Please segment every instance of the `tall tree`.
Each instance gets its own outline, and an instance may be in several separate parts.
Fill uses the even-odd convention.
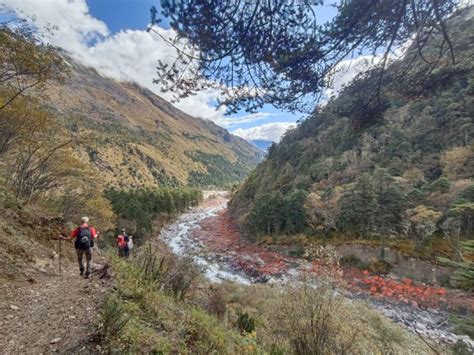
[[[28,203],[31,199],[39,194],[50,193],[64,186],[66,181],[77,175],[82,175],[84,167],[78,164],[77,159],[73,157],[68,147],[72,141],[65,133],[54,117],[42,108],[37,107],[32,109],[28,126],[28,134],[22,134],[18,143],[6,158],[7,164],[7,172],[11,177],[9,183],[18,199],[24,203]]]
[[[357,234],[371,234],[374,230],[376,213],[378,208],[377,199],[377,193],[375,189],[375,185],[371,176],[367,173],[363,173],[358,178],[351,189],[342,196],[339,202],[340,208],[340,213],[338,219],[338,224],[341,229],[348,231],[353,231]]]

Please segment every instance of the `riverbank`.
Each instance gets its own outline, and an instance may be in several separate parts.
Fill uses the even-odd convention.
[[[249,284],[227,281],[221,277],[221,282],[209,282],[195,258],[183,255],[177,256],[161,240],[156,239],[139,248],[133,258],[126,260],[112,257],[111,261],[115,276],[113,290],[107,300],[102,313],[104,348],[113,353],[265,354],[338,353],[394,353],[431,354],[430,347],[418,337],[392,322],[360,301],[349,299],[335,292],[328,283],[322,283],[316,288],[309,283],[263,284]]]
[[[197,264],[204,267],[206,277],[213,282],[229,280],[248,285],[256,283],[285,284],[299,281],[307,275],[329,281],[350,299],[361,299],[373,308],[407,328],[415,334],[420,335],[440,344],[454,344],[460,340],[474,349],[474,342],[467,336],[454,334],[453,330],[454,326],[449,320],[452,309],[461,309],[468,313],[473,311],[472,297],[464,293],[444,289],[440,287],[416,283],[409,279],[396,280],[383,278],[369,273],[347,268],[341,268],[331,261],[331,255],[309,262],[303,258],[291,257],[249,243],[241,239],[236,226],[229,217],[226,211],[227,198],[218,197],[207,201],[200,206],[184,214],[174,223],[163,230],[160,236],[178,256],[191,256]]]

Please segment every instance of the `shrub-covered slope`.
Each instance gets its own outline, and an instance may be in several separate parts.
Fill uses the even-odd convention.
[[[449,29],[457,60],[433,64],[440,42],[436,35],[423,52],[426,62],[419,57],[415,48],[410,48],[403,59],[393,62],[382,78],[377,72],[370,72],[345,88],[341,94],[285,135],[280,143],[271,147],[266,160],[261,163],[234,195],[230,204],[231,213],[239,219],[246,234],[255,239],[268,235],[306,233],[323,235],[340,234],[367,237],[383,235],[405,236],[422,245],[438,232],[455,239],[462,235],[472,235],[474,231],[474,89],[473,54],[474,12],[472,8],[463,11],[449,21]],[[381,81],[384,87],[378,96],[377,90]]]
[[[228,185],[243,180],[254,166],[260,161],[263,153],[244,140],[231,134],[226,130],[207,120],[199,118],[199,112],[193,117],[181,111],[149,90],[132,83],[119,82],[102,76],[93,69],[84,66],[65,56],[70,70],[69,77],[64,85],[51,86],[49,92],[51,110],[61,118],[76,140],[75,151],[85,162],[89,162],[94,169],[99,171],[103,183],[121,187],[136,187],[190,184],[199,186]]]
[[[113,268],[116,275],[114,289],[105,302],[102,314],[102,339],[106,352],[131,353],[257,354],[311,354],[366,353],[368,348],[374,353],[426,353],[430,350],[421,340],[398,325],[392,323],[360,302],[347,300],[336,294],[324,283],[316,289],[311,287],[288,285],[278,288],[267,285],[255,285],[247,286],[226,282],[210,285],[202,279],[200,273],[188,258],[178,258],[167,251],[162,245],[147,244],[137,251],[138,256],[126,262],[122,259],[112,259]]]

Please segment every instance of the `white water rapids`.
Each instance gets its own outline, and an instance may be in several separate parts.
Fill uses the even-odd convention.
[[[251,283],[251,279],[245,275],[236,273],[225,258],[216,254],[209,253],[204,245],[191,238],[191,230],[199,228],[199,222],[209,217],[215,216],[218,212],[226,208],[227,201],[217,206],[205,209],[200,207],[194,208],[187,212],[182,214],[175,223],[169,225],[161,231],[160,238],[165,241],[176,255],[183,256],[191,256],[197,265],[201,266],[204,270],[205,276],[213,282],[219,282],[223,280],[228,280],[247,285]]]

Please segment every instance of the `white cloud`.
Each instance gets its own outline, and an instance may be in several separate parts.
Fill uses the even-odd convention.
[[[216,101],[220,94],[217,90],[212,89],[208,89],[198,92],[196,95],[185,98],[174,104],[177,107],[187,113],[193,116],[211,120],[220,125],[224,118],[226,109],[225,105],[218,108],[214,107],[212,103]],[[161,95],[163,98],[168,99],[172,97],[167,95],[166,93]]]
[[[92,17],[89,13],[89,9],[85,0],[43,0],[39,1],[31,0],[1,0],[6,7],[16,10],[19,16],[26,17],[33,17],[38,28],[42,28],[48,25],[52,25],[57,27],[57,34],[53,37],[47,35],[46,39],[52,43],[71,52],[80,53],[84,48],[85,43],[97,40],[109,34],[108,28],[105,23]]]
[[[228,117],[218,120],[217,123],[225,127],[231,127],[238,124],[249,123],[251,123],[267,119],[272,116],[278,115],[276,113],[264,112],[256,112],[258,113],[253,113],[249,114],[239,117],[233,116],[235,117]]]
[[[381,58],[377,56],[367,55],[365,56],[361,56],[354,59],[346,60],[342,61],[337,65],[332,74],[330,78],[330,82],[331,84],[327,90],[326,88],[325,95],[326,97],[337,96],[345,85],[349,84],[357,75],[370,69],[374,66],[380,62]]]
[[[16,11],[20,17],[34,16],[37,27],[42,28],[50,24],[57,28],[53,36],[46,35],[45,40],[66,50],[77,60],[88,66],[92,66],[103,75],[121,81],[133,81],[150,89],[167,100],[172,100],[172,93],[161,93],[159,85],[153,83],[153,79],[157,76],[156,69],[158,58],[170,65],[176,56],[176,51],[171,47],[157,34],[143,30],[127,30],[111,35],[105,23],[90,16],[86,0],[2,0],[6,6]],[[212,103],[220,96],[217,90],[209,89],[200,92],[193,96],[181,100],[174,105],[191,115],[219,122],[224,121],[225,107],[215,108]],[[154,27],[165,39],[176,36],[172,30]]]
[[[247,140],[257,140],[255,139],[263,140],[267,140],[275,142],[279,141],[284,133],[289,129],[296,127],[296,123],[290,122],[276,122],[272,123],[269,123],[258,126],[245,129],[240,128],[233,131],[232,133],[243,138]]]
[[[335,68],[329,76],[330,85],[325,91],[325,96],[328,98],[339,95],[342,89],[360,74],[369,70],[381,63],[383,56],[366,55],[364,56],[360,56],[356,58],[341,61]],[[386,65],[388,65],[392,62],[403,57],[413,42],[413,37],[392,51],[388,56]]]

